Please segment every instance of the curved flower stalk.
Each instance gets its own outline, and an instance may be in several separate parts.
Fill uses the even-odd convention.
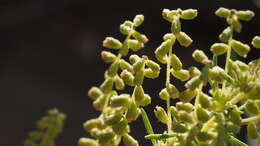
[[[37,122],[37,130],[29,133],[29,138],[25,141],[24,146],[55,146],[55,139],[61,132],[63,127],[63,123],[66,117],[66,115],[65,114],[60,112],[56,109],[52,109],[50,110],[49,110],[47,115]]]
[[[106,37],[102,45],[107,48],[117,50],[119,54],[115,55],[114,53],[107,51],[102,51],[101,56],[104,62],[111,64],[105,73],[105,81],[98,87],[92,87],[88,92],[89,97],[94,100],[93,105],[96,110],[101,111],[100,117],[88,120],[83,125],[84,129],[95,139],[83,137],[79,139],[78,144],[80,146],[118,146],[122,140],[125,146],[139,146],[138,142],[130,135],[130,129],[129,124],[137,119],[140,114],[140,107],[144,107],[151,103],[151,97],[147,94],[145,92],[142,86],[144,79],[144,77],[153,79],[159,76],[160,70],[160,66],[146,56],[139,57],[138,55],[131,55],[129,58],[129,62],[121,57],[128,55],[129,50],[136,51],[144,48],[144,44],[148,42],[147,37],[136,30],[136,28],[142,24],[144,20],[144,15],[136,15],[133,21],[126,21],[120,25],[120,32],[126,36],[125,40],[122,42],[112,37]],[[124,93],[118,94],[117,91],[124,89],[126,85],[134,88],[132,95]]]

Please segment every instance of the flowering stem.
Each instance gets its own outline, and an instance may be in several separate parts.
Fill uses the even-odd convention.
[[[171,60],[170,56],[172,55],[172,47],[171,47],[168,54],[167,63],[166,78],[166,88],[170,83],[170,68]],[[167,124],[168,129],[168,133],[172,132],[171,131],[171,128],[172,122],[170,110],[170,99],[169,97],[166,101],[167,107],[167,113],[169,121]]]
[[[255,116],[248,118],[242,120],[242,124],[247,124],[249,122],[254,121],[260,119],[260,115],[256,115],[258,116]]]

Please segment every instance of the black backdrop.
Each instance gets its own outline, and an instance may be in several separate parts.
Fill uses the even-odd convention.
[[[27,136],[28,131],[33,130],[35,121],[45,114],[45,111],[50,108],[56,107],[67,114],[67,118],[63,132],[57,140],[58,146],[71,146],[76,145],[78,138],[87,135],[82,128],[82,124],[85,120],[98,116],[98,115],[92,107],[90,99],[86,97],[86,92],[91,86],[100,84],[103,80],[103,72],[108,66],[101,61],[99,53],[102,49],[102,40],[107,36],[113,36],[122,38],[118,31],[118,27],[124,20],[131,19],[137,14],[141,13],[145,15],[145,21],[139,30],[147,35],[150,39],[150,41],[145,49],[138,54],[147,54],[150,58],[154,59],[153,52],[160,43],[162,39],[163,34],[169,32],[169,23],[163,20],[161,16],[161,12],[163,8],[175,9],[178,8],[195,8],[199,10],[199,16],[195,20],[183,22],[183,30],[193,38],[194,42],[192,46],[188,48],[176,47],[176,53],[183,61],[185,67],[192,65],[197,65],[191,58],[192,51],[196,48],[203,49],[208,55],[210,45],[217,41],[217,36],[226,26],[225,20],[219,18],[214,15],[214,11],[221,6],[239,9],[250,9],[256,12],[256,17],[250,22],[245,22],[243,30],[241,34],[234,36],[244,42],[250,42],[254,35],[260,34],[260,11],[251,0],[162,0],[138,1],[132,0],[127,1],[75,0],[0,0],[0,95],[1,99],[0,104],[0,145],[5,146],[17,146],[22,145],[23,141]],[[163,88],[165,77],[163,70],[159,78],[153,81],[146,79],[144,83],[145,91],[152,96],[152,104],[146,108],[152,120],[152,124],[156,132],[162,132],[165,127],[154,118],[153,109],[157,104],[164,105],[157,95],[161,88]],[[149,145],[144,139],[145,131],[140,117],[131,128],[133,135],[139,140],[141,145]],[[253,50],[249,56],[250,59],[259,58],[259,52]],[[220,62],[224,63],[224,58],[220,58]],[[181,88],[180,83],[177,87]]]

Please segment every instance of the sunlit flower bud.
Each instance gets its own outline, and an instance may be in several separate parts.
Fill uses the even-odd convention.
[[[137,55],[133,54],[135,55],[131,55],[129,58],[130,63],[133,64],[142,59]]]
[[[111,131],[107,130],[103,130],[105,131],[100,132],[98,136],[98,142],[103,145],[105,145],[110,142],[112,141],[115,136],[115,133]]]
[[[168,58],[166,54],[164,55],[159,54],[161,53],[155,52],[155,56],[158,61],[163,64],[167,64],[167,58]]]
[[[223,43],[216,43],[212,45],[210,49],[211,52],[216,55],[221,55],[227,52],[227,51],[229,47],[229,46]]]
[[[165,124],[167,124],[169,121],[166,111],[161,107],[160,106],[156,106],[156,109],[154,111],[156,118],[160,121]]]
[[[98,137],[99,132],[100,134],[100,129],[98,128],[94,128],[89,132],[90,136],[95,137],[95,138]]]
[[[129,103],[130,97],[130,95],[128,94],[123,94],[116,96],[112,96],[110,100],[110,103],[111,107],[127,107]]]
[[[113,77],[117,74],[119,67],[120,63],[119,65],[119,61],[116,61],[112,63],[109,68],[107,74],[109,75],[107,76]]]
[[[150,104],[151,102],[151,98],[147,93],[146,95],[145,93],[144,98],[141,102],[138,102],[138,106],[139,105],[144,107]]]
[[[211,62],[210,61],[206,55],[202,50],[197,50],[197,49],[193,52],[192,56],[196,61],[203,64],[207,64]]]
[[[172,69],[171,72],[172,75],[176,78],[182,81],[186,81],[190,78],[189,71],[187,70],[182,69],[177,71],[176,71]]]
[[[255,36],[252,41],[251,43],[254,47],[259,49],[260,47],[260,37],[259,36]]]
[[[237,66],[238,66],[240,70],[244,71],[248,71],[249,70],[249,66],[245,63],[241,61],[237,60],[234,62]]]
[[[144,91],[142,86],[139,85],[135,87],[134,91],[133,95],[134,93],[134,97],[135,101],[141,102],[144,98]]]
[[[247,112],[253,115],[255,115],[259,114],[259,109],[257,105],[254,101],[250,100],[248,100],[246,104],[245,108]]]
[[[105,93],[106,93],[112,90],[113,86],[114,83],[113,78],[108,78],[100,85],[100,89]]]
[[[180,118],[178,116],[178,112],[176,108],[177,107],[172,106],[170,106],[170,111],[172,118],[173,116],[173,121],[175,121]]]
[[[190,103],[177,102],[176,105],[176,107],[178,111],[183,110],[189,113],[194,109],[194,106]]]
[[[191,45],[193,41],[186,33],[182,32],[181,32],[177,34],[176,35],[177,39],[180,45],[186,47],[190,46]]]
[[[128,134],[127,134],[123,136],[123,142],[125,146],[139,146],[138,141],[133,138],[133,137]]]
[[[255,139],[259,137],[259,133],[258,133],[256,125],[252,122],[250,122],[247,126],[247,134],[248,138],[253,139]]]
[[[189,73],[191,77],[200,76],[201,74],[200,70],[196,67],[193,66],[189,68]]]
[[[175,34],[169,33],[168,33],[164,35],[163,38],[164,41],[169,40],[175,40],[177,38],[173,35]]]
[[[125,35],[128,35],[132,30],[133,29],[129,26],[124,25],[126,24],[121,24],[119,30],[120,28],[120,32]]]
[[[193,118],[190,114],[185,111],[181,110],[183,111],[178,111],[178,115],[181,121],[188,122],[189,123],[193,123]]]
[[[140,113],[140,111],[137,106],[135,102],[132,100],[130,100],[130,101],[127,112],[126,113],[126,118],[129,122],[134,121],[137,119]]]
[[[107,98],[107,96],[105,95],[103,95],[98,98],[93,102],[93,107],[97,110],[102,111],[105,105]]]
[[[132,35],[134,38],[140,42],[144,43],[144,44],[148,42],[149,41],[147,37],[143,34],[139,33],[140,32],[135,31]]]
[[[226,18],[230,16],[231,12],[230,10],[226,8],[221,7],[215,11],[215,15],[220,16],[218,17]]]
[[[98,146],[98,144],[96,140],[88,138],[80,138],[78,142],[78,146]]]
[[[198,12],[196,9],[186,9],[188,10],[183,10],[181,13],[180,17],[185,20],[191,20],[195,18],[196,16],[197,18]]]
[[[172,22],[173,18],[173,16],[169,14],[172,12],[168,9],[163,9],[162,14],[163,18],[168,21],[171,22]]]
[[[176,71],[178,71],[182,69],[182,63],[178,57],[174,54],[171,54],[170,58],[171,56],[171,64],[172,68]]]
[[[131,73],[126,70],[123,70],[120,75],[121,78],[123,79],[124,83],[130,86],[133,86],[134,84],[134,77]]]
[[[123,135],[129,132],[128,122],[127,119],[123,118],[117,123],[112,125],[112,128],[114,132],[118,135]]]
[[[199,132],[197,136],[198,140],[203,141],[208,141],[214,138],[214,133],[210,132]]]
[[[210,77],[215,80],[220,81],[222,81],[222,79],[220,75],[221,73],[225,73],[224,69],[223,69],[218,66],[214,66],[213,68],[209,69],[209,77]]]
[[[240,128],[241,130],[240,125],[236,125],[233,123],[229,121],[225,124],[227,125],[225,126],[228,132],[233,132],[231,133],[237,134],[240,130]]]
[[[88,90],[88,95],[91,99],[95,100],[96,99],[102,95],[103,95],[102,91],[97,87],[91,87],[89,91]]]
[[[133,66],[129,63],[123,59],[120,59],[120,67],[122,71],[125,70],[126,70],[132,73],[135,72],[133,70]]]
[[[171,31],[173,34],[177,34],[181,32],[181,23],[179,19],[178,18],[174,18],[176,19],[173,19],[171,26]]]
[[[172,124],[172,131],[178,133],[184,133],[188,131],[188,129],[186,125],[182,123],[174,122]]]
[[[180,94],[178,89],[173,85],[171,84],[167,84],[166,89],[171,98],[175,98],[179,97],[179,93]]]
[[[134,63],[133,66],[134,72],[137,72],[144,69],[145,64],[145,60],[143,58],[139,60]]]
[[[146,63],[147,67],[148,67],[155,72],[159,72],[161,68],[160,68],[159,64],[158,64],[155,62],[151,60],[146,60]]]
[[[153,79],[157,78],[159,76],[159,72],[156,72],[149,68],[150,69],[145,69],[144,72],[145,77]]]
[[[83,127],[86,132],[90,132],[92,129],[97,127],[100,122],[100,119],[93,119],[86,121],[83,125]]]
[[[200,106],[198,106],[196,110],[196,115],[199,121],[204,123],[208,121],[210,117],[209,113],[204,109]]]
[[[134,79],[134,85],[142,85],[143,84],[144,76],[144,70],[139,70],[141,71],[136,72]]]
[[[202,92],[201,91],[198,97],[199,99],[198,100],[200,104],[203,108],[207,108],[206,109],[211,107],[212,105],[212,103],[210,99],[212,97],[210,97],[206,94]]]
[[[134,51],[138,51],[145,46],[144,45],[143,43],[138,41],[139,40],[129,39],[127,42],[130,49],[132,49]]]
[[[196,90],[194,90],[186,89],[186,90],[180,93],[180,97],[179,97],[181,101],[185,102],[189,102],[195,97],[197,93]]]
[[[190,79],[190,80],[186,82],[185,87],[191,89],[192,90],[198,87],[200,87],[198,86],[202,83],[202,79],[201,81],[200,76],[196,76]]]
[[[110,125],[116,124],[121,120],[123,116],[120,112],[116,111],[113,112],[108,115],[104,116],[104,120],[105,124]]]
[[[158,56],[163,56],[167,54],[172,46],[172,41],[171,40],[167,40],[163,42],[162,43],[156,50],[155,53],[156,54],[160,55]]]
[[[242,29],[242,26],[239,20],[236,18],[237,19],[232,19],[231,24],[231,25],[237,33],[240,33]]]
[[[119,76],[115,76],[114,80],[115,86],[116,89],[118,90],[122,90],[126,87],[125,86],[123,79],[122,80]]]
[[[246,44],[241,43],[240,41],[232,40],[230,43],[231,47],[239,56],[246,57],[248,52],[250,51],[250,47]]]
[[[232,31],[231,27],[230,26],[228,27],[222,31],[223,32],[219,35],[219,39],[223,42],[226,42],[227,43],[231,38],[233,32]]]
[[[170,98],[170,97],[169,93],[168,93],[166,88],[165,88],[161,90],[159,94],[159,96],[162,100],[166,100]]]
[[[121,42],[118,40],[112,37],[106,37],[104,41],[103,42],[103,46],[107,48],[114,49],[119,49],[123,46]]]
[[[136,15],[133,21],[135,27],[137,27],[141,25],[143,23],[144,19],[144,15],[140,14],[141,15]]]
[[[113,54],[113,53],[106,51],[102,51],[101,53],[101,57],[104,62],[109,63],[114,62],[116,59],[117,58],[116,55]]]
[[[245,11],[238,11],[234,14],[238,17],[238,19],[246,21],[250,21],[255,15],[253,11],[247,10]]]

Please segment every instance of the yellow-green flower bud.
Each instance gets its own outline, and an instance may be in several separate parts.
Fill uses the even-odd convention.
[[[245,108],[247,112],[253,115],[255,115],[259,114],[259,109],[257,104],[253,101],[252,100],[248,100],[246,104]]]
[[[171,54],[170,58],[171,56],[171,64],[172,68],[176,71],[178,71],[182,69],[182,63],[178,57],[174,54]]]
[[[116,111],[113,112],[108,115],[104,116],[104,120],[105,124],[110,125],[116,124],[121,120],[123,116],[120,112]]]
[[[135,87],[134,92],[134,97],[135,101],[141,102],[144,98],[144,91],[142,86],[140,85],[139,85]]]
[[[125,42],[121,48],[119,49],[119,53],[123,56],[127,56],[129,52],[129,47],[127,43]]]
[[[162,43],[157,49],[156,48],[155,54],[158,54],[160,56],[165,56],[169,51],[172,46],[172,44],[173,44],[171,40],[167,40],[163,42]]]
[[[139,60],[134,63],[133,66],[134,72],[139,72],[140,70],[144,70],[145,62],[145,61],[143,58]]]
[[[251,43],[254,47],[259,49],[260,47],[260,37],[259,36],[255,36],[252,41]]]
[[[162,14],[163,18],[168,21],[171,22],[172,22],[173,18],[173,15],[171,15],[171,11],[168,9],[163,9]]]
[[[231,12],[230,10],[226,8],[221,7],[215,11],[215,15],[217,15],[219,17],[226,18],[230,16]]]
[[[135,55],[131,55],[129,58],[130,63],[133,64],[135,63],[141,59],[139,56],[134,54]]]
[[[94,128],[89,132],[90,136],[97,138],[99,133],[100,133],[100,129],[98,128]]]
[[[136,15],[133,21],[135,27],[137,27],[141,25],[143,23],[144,19],[144,15],[140,14],[138,15]]]
[[[140,32],[135,31],[133,34],[133,37],[140,42],[144,43],[144,44],[148,42],[149,41],[147,37],[143,34],[138,33]]]
[[[158,106],[156,106],[156,109],[154,111],[156,118],[160,121],[165,124],[168,124],[169,120],[166,112],[162,107]]]
[[[83,127],[86,132],[90,132],[93,128],[95,128],[99,125],[100,121],[100,119],[93,119],[86,121],[83,125]]]
[[[200,70],[196,67],[193,66],[189,68],[189,73],[191,77],[200,76],[201,74]]]
[[[159,72],[161,68],[160,68],[159,64],[158,64],[155,62],[151,60],[146,60],[146,63],[147,67],[148,67],[155,72]]]
[[[107,93],[112,90],[114,82],[112,77],[111,79],[110,77],[108,78],[100,85],[100,89],[105,93]]]
[[[139,146],[138,141],[136,141],[133,137],[128,134],[127,134],[123,136],[123,142],[125,146]]]
[[[133,51],[138,51],[144,47],[144,44],[143,43],[138,41],[139,40],[130,39],[127,41],[129,48]]]
[[[188,10],[183,10],[181,13],[180,17],[185,20],[191,20],[195,18],[196,16],[197,18],[198,12],[196,9],[186,9]]]
[[[121,78],[123,79],[124,83],[130,86],[133,86],[134,84],[134,76],[132,75],[133,74],[126,70],[123,70],[120,75]]]
[[[166,54],[164,55],[159,54],[161,53],[155,52],[155,56],[158,61],[163,64],[167,64],[167,58],[168,58]]]
[[[179,119],[178,112],[176,108],[177,107],[171,106],[170,107],[170,111],[172,118],[173,116],[173,121],[175,121],[176,123],[177,119]]]
[[[123,118],[117,123],[112,125],[112,128],[114,132],[118,135],[123,135],[129,132],[128,121],[124,118]]]
[[[120,25],[120,32],[125,35],[127,35],[132,31],[132,27],[133,23],[130,21],[125,21],[124,23]]]
[[[180,94],[178,89],[173,85],[171,84],[167,84],[166,89],[171,98],[175,98],[179,97],[179,93]]]
[[[245,63],[241,61],[237,60],[234,62],[237,66],[238,66],[240,70],[244,71],[248,71],[249,70],[249,66]]]
[[[253,139],[255,139],[259,137],[259,133],[258,133],[256,125],[252,122],[250,122],[247,126],[247,134],[248,138]]]
[[[171,72],[172,75],[176,78],[182,81],[187,81],[190,77],[189,71],[187,70],[182,69],[177,71],[176,71],[172,69]]]
[[[153,79],[157,78],[159,76],[159,72],[156,72],[149,68],[147,69],[145,69],[144,72],[145,77]]]
[[[222,73],[225,73],[224,69],[222,69],[222,68],[218,66],[214,66],[213,68],[209,69],[209,77],[210,77],[215,80],[220,81],[222,81],[223,78],[219,75]]]
[[[106,63],[110,63],[115,61],[117,57],[115,57],[117,56],[112,53],[107,51],[102,51],[101,53],[101,57],[104,62]]]
[[[186,90],[180,93],[180,97],[179,97],[181,101],[186,102],[190,102],[193,98],[194,100],[194,96],[195,97],[197,93],[196,90],[194,90],[186,89]]]
[[[190,114],[185,111],[181,110],[182,111],[178,111],[178,115],[181,121],[183,121],[189,123],[193,123],[193,118]]]
[[[177,18],[173,19],[171,26],[171,31],[173,34],[177,34],[181,32],[181,23],[179,19],[180,18]]]
[[[98,141],[101,145],[105,145],[110,142],[112,141],[115,136],[115,133],[111,131],[105,130],[101,132],[98,134]]]
[[[107,74],[108,76],[113,77],[117,74],[119,67],[120,63],[119,65],[119,61],[116,61],[112,63],[109,68]]]
[[[136,72],[134,79],[134,85],[142,85],[143,84],[144,76],[144,70],[139,70],[141,71]]]
[[[238,11],[234,14],[238,17],[238,19],[246,21],[250,21],[255,15],[253,11],[247,10],[245,11]]]
[[[227,125],[225,126],[228,132],[233,132],[231,133],[237,134],[240,130],[240,128],[241,130],[240,125],[236,125],[233,123],[229,121],[225,124]]]
[[[226,42],[227,43],[231,38],[233,32],[230,26],[228,27],[222,31],[223,32],[219,35],[219,39],[223,42]]]
[[[98,144],[96,140],[88,138],[80,138],[78,142],[78,146],[98,146]]]
[[[210,97],[206,94],[202,92],[201,91],[198,97],[199,99],[198,100],[200,104],[203,108],[207,108],[206,109],[211,107],[212,105],[212,103],[210,99],[212,97]]]
[[[239,125],[241,124],[241,119],[242,121],[241,114],[241,113],[237,107],[234,107],[230,112],[229,110],[229,114],[230,122],[231,120],[234,124]]]
[[[151,97],[147,94],[145,94],[144,97],[144,99],[140,102],[137,104],[144,107],[150,104],[151,102]]]
[[[181,32],[177,34],[176,35],[177,39],[180,45],[186,47],[190,46],[191,45],[193,41],[186,33],[182,32]]]
[[[194,106],[190,103],[177,102],[176,105],[176,107],[178,111],[183,110],[189,113],[194,109]]]
[[[115,86],[116,89],[118,90],[122,90],[126,87],[125,86],[123,79],[122,80],[119,76],[115,76],[114,80]]]
[[[184,133],[188,131],[188,129],[186,125],[182,123],[174,122],[172,124],[172,131],[178,133]]]
[[[223,43],[216,43],[212,45],[210,49],[211,52],[216,55],[221,55],[227,52],[227,51],[229,47],[229,46]]]
[[[196,76],[190,79],[190,80],[186,82],[185,87],[191,89],[192,90],[198,87],[202,82],[202,79],[201,81],[200,76]]]
[[[193,52],[192,56],[196,61],[203,64],[207,64],[211,62],[210,61],[206,55],[202,50],[197,50],[197,49]]]
[[[99,88],[95,87],[91,87],[89,91],[88,90],[88,95],[91,99],[95,100],[96,99],[102,95],[104,94],[102,92]]]
[[[242,29],[242,26],[240,22],[237,18],[235,18],[231,20],[231,25],[235,31],[235,32],[240,33]]]
[[[246,57],[248,52],[250,51],[250,47],[246,44],[241,43],[240,41],[232,40],[230,43],[231,47],[239,56]]]
[[[168,33],[164,35],[163,38],[164,41],[169,40],[176,40],[176,36],[175,38],[174,34],[170,33]]]
[[[191,146],[195,146],[197,145],[191,142],[194,140],[195,136],[197,136],[199,132],[198,124],[193,124],[195,125],[191,125],[193,126],[189,129],[188,133],[187,138],[186,138],[188,142],[185,144],[188,146],[188,145]]]
[[[110,103],[111,107],[128,107],[129,101],[130,99],[130,95],[128,94],[122,94],[120,95],[112,96],[110,100]]]
[[[104,41],[103,42],[103,46],[107,48],[114,49],[119,49],[123,46],[121,42],[118,40],[112,37],[106,37]]]
[[[126,113],[126,118],[129,122],[134,121],[137,119],[140,113],[140,111],[137,106],[135,102],[132,100],[130,100],[130,101],[127,112]]]
[[[210,117],[209,113],[204,109],[200,106],[198,106],[196,110],[196,115],[199,121],[204,123],[208,121]]]
[[[161,90],[159,94],[159,96],[162,100],[166,100],[170,98],[170,97],[169,93],[168,93],[166,88],[165,88]]]
[[[102,111],[105,105],[107,98],[107,96],[105,95],[103,95],[98,98],[93,102],[93,106],[96,110],[101,111]]]
[[[122,71],[125,70],[126,70],[132,73],[135,72],[133,70],[133,66],[129,63],[123,59],[120,59],[120,67]]]
[[[199,132],[197,136],[198,140],[201,141],[208,141],[213,139],[214,137],[214,133],[210,132]]]

